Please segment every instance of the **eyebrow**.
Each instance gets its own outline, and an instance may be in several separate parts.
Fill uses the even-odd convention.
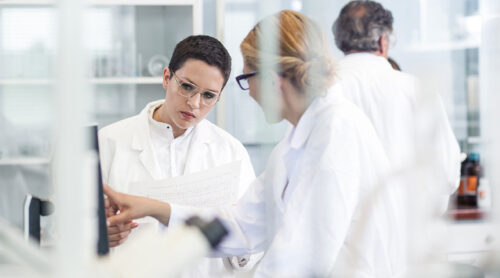
[[[201,87],[194,82],[188,78],[183,76],[179,76],[183,79],[194,85],[199,88]],[[220,92],[216,90],[208,89],[203,89],[204,91],[208,91],[213,93],[220,94]]]

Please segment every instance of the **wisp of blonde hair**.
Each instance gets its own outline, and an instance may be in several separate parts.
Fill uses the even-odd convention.
[[[333,60],[328,51],[325,35],[317,24],[313,20],[302,14],[291,10],[283,10],[276,14],[267,17],[260,21],[248,34],[240,45],[245,64],[251,69],[258,70],[263,67],[263,63],[273,66],[280,71],[279,74],[284,77],[289,79],[291,83],[300,91],[312,96],[323,94],[333,84],[334,74]],[[262,25],[274,27],[275,32],[277,33],[275,37],[279,38],[279,53],[269,53],[260,49],[259,40],[262,36]]]

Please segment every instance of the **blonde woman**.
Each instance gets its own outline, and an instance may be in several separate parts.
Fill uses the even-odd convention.
[[[264,94],[275,94],[274,113],[291,124],[290,130],[272,152],[266,170],[252,185],[230,214],[219,215],[229,228],[230,236],[220,244],[215,256],[226,256],[267,251],[255,271],[256,277],[305,277],[344,276],[348,273],[361,277],[389,277],[393,276],[388,239],[387,214],[392,208],[390,199],[382,196],[385,208],[373,207],[368,218],[363,215],[362,202],[373,189],[377,182],[387,169],[386,157],[371,125],[361,112],[335,92],[330,95],[326,93],[333,82],[334,74],[332,59],[328,53],[325,38],[321,30],[312,20],[297,12],[286,10],[264,19],[251,30],[240,46],[244,61],[243,75],[237,77],[237,81],[243,90],[249,90],[250,96],[262,106],[270,107],[262,102]],[[122,213],[107,219],[112,223],[118,223],[151,214],[166,225],[180,220],[187,216],[183,207],[120,194],[105,187],[106,193]],[[269,53],[260,49],[259,40],[262,35],[262,26],[270,26],[277,32],[274,37],[279,38],[279,53]],[[268,75],[275,90],[263,92],[260,75]],[[360,218],[369,219],[362,227],[362,232],[355,231]],[[270,64],[275,70],[265,68],[260,61]],[[271,109],[265,109],[265,113],[273,113]]]

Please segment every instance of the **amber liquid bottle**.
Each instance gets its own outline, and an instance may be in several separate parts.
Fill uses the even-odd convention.
[[[465,161],[463,162],[461,170],[462,170],[460,184],[458,192],[458,196],[457,200],[458,208],[477,208],[478,204],[477,200],[479,183],[481,172],[481,167],[479,161],[479,153],[471,153]]]

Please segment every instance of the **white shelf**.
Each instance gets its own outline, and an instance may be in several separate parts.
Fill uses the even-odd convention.
[[[473,144],[479,144],[483,143],[483,139],[480,137],[468,137],[467,140],[468,143]]]
[[[480,45],[480,41],[460,41],[456,42],[452,42],[432,43],[420,43],[408,46],[406,49],[409,51],[416,52],[442,51],[461,50],[473,48],[478,48]]]
[[[94,78],[90,79],[90,83],[93,84],[162,84],[162,77],[135,77],[129,78],[125,77],[121,78],[119,77],[115,77],[117,78]]]
[[[47,164],[51,163],[49,158],[41,157],[26,157],[24,158],[10,158],[0,159],[0,165],[40,165]]]
[[[162,77],[114,77],[110,78],[93,78],[89,79],[89,83],[94,84],[132,84],[130,85],[137,84],[162,84]],[[53,83],[53,80],[49,79],[24,79],[19,78],[15,79],[0,79],[0,85],[49,85]]]
[[[47,79],[26,79],[15,78],[11,79],[0,79],[0,85],[49,85],[53,82],[51,80]]]
[[[123,5],[146,6],[185,6],[194,5],[197,0],[90,0],[87,2],[91,5],[107,6],[110,5]],[[0,0],[0,5],[52,5],[57,2],[53,0]]]

